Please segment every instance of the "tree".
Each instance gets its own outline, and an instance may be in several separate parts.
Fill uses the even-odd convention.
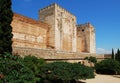
[[[12,29],[11,25],[10,25],[12,20],[13,14],[11,7],[12,2],[10,1],[12,0],[0,0],[0,54],[4,54],[5,52],[12,53],[12,40],[11,40],[13,36],[12,33]]]
[[[116,55],[115,54],[116,58],[115,59],[120,62],[120,50],[118,48]]]
[[[115,59],[114,54],[114,50],[112,48],[112,54],[111,58],[114,59]]]

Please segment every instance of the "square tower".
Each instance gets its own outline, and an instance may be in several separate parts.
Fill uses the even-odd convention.
[[[93,26],[89,23],[85,23],[87,24],[82,24],[77,26],[77,51],[79,52],[92,53],[96,53],[96,45],[95,40],[96,42],[95,37],[95,30]]]
[[[61,50],[65,51],[76,52],[76,38],[77,40],[76,31],[76,17],[70,13],[66,10],[62,8],[58,5],[57,4],[53,4],[40,10],[39,13],[40,18],[38,19],[44,22],[46,22],[52,26],[53,27],[49,29],[48,40],[48,47],[51,47],[57,50]]]

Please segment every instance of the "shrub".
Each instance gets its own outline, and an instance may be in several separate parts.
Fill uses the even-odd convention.
[[[18,56],[14,56],[10,54],[6,53],[3,55],[5,57],[0,57],[0,74],[4,77],[0,78],[0,83],[34,83],[34,79],[35,77],[33,72],[27,67],[23,64],[23,59]]]
[[[104,74],[115,74],[120,73],[120,63],[119,62],[112,59],[106,59],[108,60],[104,60],[96,64],[95,68],[97,73]]]
[[[45,61],[42,59],[38,59],[37,57],[33,56],[26,56],[25,58],[24,56],[24,61],[23,61],[25,65],[26,66],[34,72],[35,77],[35,81],[40,83],[42,80],[39,74],[41,71],[40,70],[41,66],[45,64]]]
[[[87,60],[95,64],[96,62],[97,64],[97,60],[96,57],[95,57],[89,56],[91,57],[85,57],[85,60]]]
[[[54,63],[49,63],[45,65],[41,68],[41,73],[40,73],[42,78],[48,83],[48,82],[57,83],[63,83],[63,81],[67,83],[69,83],[71,81],[78,80],[76,79],[81,79],[94,78],[93,69],[77,63],[71,64],[73,63],[61,62],[52,62]]]

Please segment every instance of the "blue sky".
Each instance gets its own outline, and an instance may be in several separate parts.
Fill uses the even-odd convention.
[[[12,8],[14,12],[21,14],[34,19],[37,20],[38,18],[38,10],[49,5],[53,3],[57,3],[58,4],[73,14],[77,17],[77,24],[81,24],[84,23],[89,22],[95,27],[96,31],[96,48],[98,53],[110,53],[112,48],[116,49],[119,48],[120,48],[120,37],[119,39],[120,31],[120,0],[12,0],[13,4],[12,3]]]

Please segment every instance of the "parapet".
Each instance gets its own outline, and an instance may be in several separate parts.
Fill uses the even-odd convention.
[[[55,7],[56,3],[52,3],[54,4],[50,4],[50,5],[39,10],[39,12],[41,12],[52,8]]]
[[[91,23],[88,22],[88,23],[76,25],[78,27],[76,28],[85,27],[93,27]]]
[[[35,20],[22,15],[15,13],[14,14],[13,18],[23,22],[28,23],[34,25],[40,26],[40,27],[48,29],[50,26],[50,25],[44,22]]]
[[[48,10],[52,8],[58,8],[62,10],[62,11],[67,13],[75,17],[76,18],[73,14],[68,11],[60,6],[56,3],[54,3],[46,7],[39,10],[39,12],[42,12]]]

